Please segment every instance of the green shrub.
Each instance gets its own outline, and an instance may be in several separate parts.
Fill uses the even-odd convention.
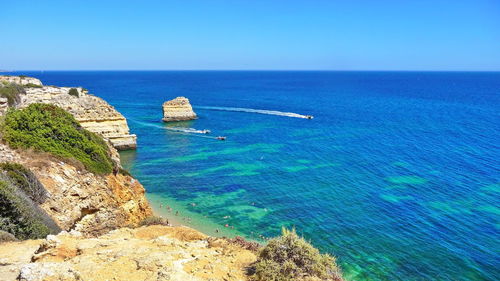
[[[132,174],[131,176],[130,172],[123,168],[119,168],[119,173],[125,176],[129,176],[132,177]]]
[[[17,241],[18,239],[13,235],[5,231],[0,230],[0,243],[4,242]]]
[[[13,148],[32,148],[39,151],[44,151],[63,158],[75,159],[81,162],[85,167],[89,171],[100,174],[107,174],[111,172],[113,168],[113,163],[110,157],[108,147],[102,138],[82,128],[71,114],[56,106],[47,104],[32,104],[28,107],[21,110],[12,110],[8,112],[5,118],[3,128],[3,139]]]
[[[8,104],[10,106],[12,106],[20,102],[20,96],[21,94],[25,94],[25,91],[23,87],[15,83],[9,83],[5,84],[0,84],[0,97],[7,98]]]
[[[70,95],[77,97],[79,97],[79,93],[77,89],[75,88],[71,88],[68,93]]]
[[[29,84],[24,84],[23,87],[28,88],[43,88],[43,86],[31,83],[27,83]]]
[[[18,239],[37,239],[46,237],[48,234],[60,232],[60,228],[47,215],[40,207],[34,203],[20,190],[12,183],[4,179],[0,179],[0,230],[10,233]]]
[[[143,226],[158,225],[163,225],[167,226],[169,225],[168,220],[160,217],[155,216],[151,216],[144,219],[139,223],[139,226]]]
[[[17,77],[23,78],[27,78],[27,76],[25,75],[20,75]]]
[[[0,164],[0,172],[3,172],[9,179],[12,182],[19,188],[33,201],[39,204],[43,203],[47,197],[47,192],[42,184],[41,184],[33,173],[20,164],[16,163],[5,162]]]
[[[270,240],[268,244],[259,252],[258,259],[254,267],[254,280],[265,281],[311,280],[343,280],[340,271],[335,262],[335,258],[327,254],[320,254],[319,250],[314,247],[296,234],[295,230],[288,230],[283,227],[282,236]]]

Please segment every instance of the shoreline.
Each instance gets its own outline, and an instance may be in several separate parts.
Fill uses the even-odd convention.
[[[155,216],[158,216],[168,220],[172,226],[184,226],[189,227],[209,236],[216,237],[222,237],[233,238],[236,236],[240,236],[248,240],[262,244],[263,240],[254,239],[237,230],[214,222],[209,218],[195,212],[188,210],[183,202],[180,202],[172,198],[156,193],[148,193],[147,190],[145,195],[149,202]],[[171,207],[171,212],[166,208]],[[175,214],[179,211],[178,215]],[[217,228],[219,232],[216,231]]]

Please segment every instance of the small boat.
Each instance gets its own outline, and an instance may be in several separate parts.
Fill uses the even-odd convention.
[[[209,134],[212,132],[209,130],[202,130],[201,132],[204,134]]]
[[[311,115],[306,115],[304,116],[308,119],[312,119],[315,118]]]
[[[219,136],[215,138],[218,140],[226,140],[226,137],[224,136]]]

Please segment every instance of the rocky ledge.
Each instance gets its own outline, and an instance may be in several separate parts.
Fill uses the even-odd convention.
[[[20,242],[11,242],[0,244],[0,275],[3,280],[21,280],[25,281],[62,280],[188,280],[194,281],[211,280],[216,281],[247,280],[245,269],[256,260],[255,254],[223,239],[208,237],[198,231],[184,227],[174,227],[155,225],[135,229],[127,228],[118,229],[96,238],[85,238],[78,231],[64,232],[57,235],[51,235],[43,240],[32,240]]]
[[[85,171],[78,162],[62,161],[57,158],[46,153],[39,153],[31,151],[16,151],[5,145],[0,143],[0,162],[11,162],[21,164],[33,173],[49,195],[40,206],[55,222],[64,231],[76,230],[86,235],[99,235],[113,229],[127,225],[134,225],[153,214],[145,195],[145,189],[137,180],[130,176],[118,173],[101,176]]]
[[[109,140],[114,147],[119,150],[132,149],[136,148],[136,135],[130,133],[126,118],[113,107],[101,98],[88,94],[88,91],[80,87],[73,88],[67,87],[43,86],[42,82],[35,78],[19,76],[0,76],[0,81],[25,85],[23,94],[19,95],[20,100],[13,106],[19,108],[24,108],[34,103],[43,103],[52,104],[62,108],[72,114],[79,123],[86,129],[100,135],[105,139]],[[7,105],[5,99],[0,98],[0,114]]]
[[[197,118],[197,116],[193,110],[191,105],[188,99],[184,97],[178,97],[174,99],[163,103],[163,122],[177,121],[192,120]]]

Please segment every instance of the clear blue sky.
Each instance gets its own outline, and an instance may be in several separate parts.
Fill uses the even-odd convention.
[[[218,0],[110,1],[106,0],[66,1],[46,1],[0,0],[0,69],[34,70],[163,69],[206,69],[357,70],[500,70],[500,0],[350,0],[340,1],[302,0],[268,0],[228,1]]]

